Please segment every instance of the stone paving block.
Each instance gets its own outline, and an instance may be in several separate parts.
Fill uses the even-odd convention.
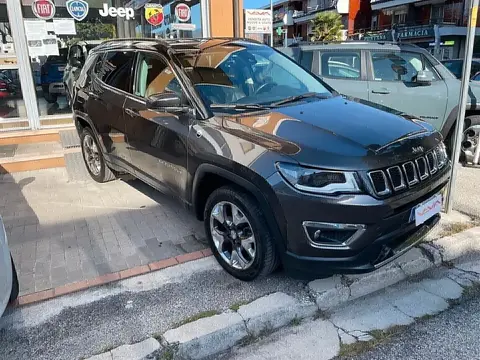
[[[288,324],[295,318],[302,319],[306,317],[312,316],[317,312],[317,308],[313,303],[303,304],[291,296],[281,292],[277,292],[260,298],[248,304],[240,306],[237,312],[245,321],[246,326],[249,333],[257,335],[266,329],[277,329]]]
[[[418,248],[413,248],[405,254],[401,256],[393,262],[396,264],[409,276],[422,272],[430,268],[434,265],[430,260],[423,255],[422,251]]]
[[[463,289],[461,286],[454,281],[448,278],[443,278],[439,279],[425,279],[419,282],[418,285],[428,292],[434,294],[445,299],[457,299],[462,295]]]
[[[355,301],[355,306],[348,304],[338,308],[331,314],[330,319],[335,325],[350,333],[355,330],[366,332],[376,329],[383,330],[395,325],[407,325],[413,322],[414,318],[408,316],[389,303],[380,294]]]
[[[342,277],[338,275],[333,276],[328,278],[322,279],[318,279],[313,281],[308,284],[309,289],[314,293],[315,299],[318,307],[323,310],[329,309],[334,307],[344,302],[348,301],[350,294],[350,290],[347,286],[342,283]]]
[[[114,349],[110,352],[113,360],[141,360],[161,348],[161,346],[159,342],[153,338],[150,338],[138,343],[130,345],[124,345]]]
[[[387,300],[398,309],[409,316],[417,318],[427,315],[431,315],[436,314],[447,309],[449,305],[443,298],[427,292],[421,288],[417,287],[412,284],[407,284],[409,285],[402,289],[396,289],[393,291],[387,293]]]
[[[241,316],[234,312],[229,312],[201,319],[181,326],[175,329],[171,329],[164,333],[163,337],[168,344],[178,344],[178,356],[191,359],[201,359],[211,355],[217,354],[228,349],[248,335],[246,329],[244,322]]]
[[[350,295],[349,299],[352,300],[372,293],[392,285],[406,279],[405,273],[399,268],[395,266],[388,266],[379,269],[373,272],[361,275],[350,275],[346,276],[353,281],[350,286]]]

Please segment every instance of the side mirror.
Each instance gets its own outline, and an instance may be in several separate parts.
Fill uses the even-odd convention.
[[[146,101],[147,108],[154,110],[161,111],[159,112],[178,113],[187,112],[189,109],[189,107],[185,106],[180,96],[176,94],[171,92],[164,93],[154,94],[148,97]]]
[[[430,85],[433,80],[433,75],[430,71],[426,70],[421,70],[417,72],[416,78],[416,82],[421,85]]]

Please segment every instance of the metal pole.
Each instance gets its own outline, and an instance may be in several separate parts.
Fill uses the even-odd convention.
[[[274,43],[273,40],[274,33],[273,26],[273,21],[274,23],[273,14],[273,0],[270,0],[270,8],[272,21],[271,28],[270,41],[270,45],[272,48]]]
[[[471,66],[477,19],[479,0],[471,0],[470,7],[466,41],[465,54],[463,66],[461,89],[457,118],[455,129],[455,134],[453,151],[451,176],[448,188],[445,207],[447,213],[451,212],[453,208],[453,195],[454,195],[456,179],[462,139],[466,106],[468,100],[469,80],[470,82],[469,75],[471,70]]]

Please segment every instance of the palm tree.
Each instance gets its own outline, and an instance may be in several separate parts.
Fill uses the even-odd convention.
[[[313,27],[313,35],[311,39],[313,41],[336,41],[341,39],[341,31],[343,28],[342,19],[341,15],[334,11],[319,12],[312,21]]]

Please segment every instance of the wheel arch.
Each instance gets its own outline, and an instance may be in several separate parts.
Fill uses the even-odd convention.
[[[451,111],[440,132],[445,140],[446,140],[452,135],[455,128],[455,125],[458,113],[458,105],[451,110]],[[480,108],[472,108],[471,106],[467,106],[465,116],[466,117],[473,115],[480,115]],[[468,123],[467,126],[471,126]]]
[[[198,220],[203,220],[204,208],[207,200],[209,196],[216,188],[227,185],[231,185],[238,186],[252,195],[257,201],[273,234],[276,244],[282,252],[286,250],[286,227],[279,226],[279,224],[286,224],[286,220],[281,212],[280,204],[275,204],[273,199],[274,195],[273,190],[261,189],[259,186],[227,169],[211,164],[201,164],[198,168],[193,179],[192,192],[192,201],[193,209]]]

